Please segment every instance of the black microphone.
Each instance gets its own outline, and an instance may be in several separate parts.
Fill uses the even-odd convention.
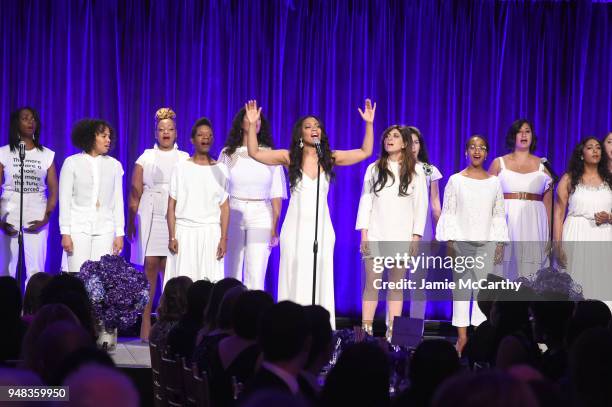
[[[19,156],[21,161],[25,160],[26,150],[25,142],[24,141],[20,141],[19,144]]]
[[[317,137],[313,136],[312,139],[316,149],[319,159],[321,159],[323,158],[323,154],[321,146],[320,139]]]
[[[550,174],[555,184],[556,183],[557,183],[559,179],[547,158],[543,157],[541,159],[542,166],[543,165]]]

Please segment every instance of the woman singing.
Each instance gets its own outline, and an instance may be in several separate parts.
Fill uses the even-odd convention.
[[[143,340],[148,339],[150,328],[151,304],[155,294],[158,274],[165,269],[166,257],[170,254],[168,248],[168,229],[166,217],[168,201],[168,187],[172,170],[178,161],[188,159],[188,153],[179,150],[175,144],[177,136],[176,127],[176,114],[171,108],[160,108],[155,115],[156,133],[155,137],[156,143],[152,149],[147,149],[136,161],[132,177],[132,182],[129,201],[129,213],[127,233],[128,240],[132,241],[131,259],[132,263],[144,265],[144,270],[150,285],[149,292],[149,302],[144,309],[140,335]]]
[[[550,240],[549,226],[552,201],[552,179],[537,156],[533,155],[536,145],[536,137],[531,123],[523,118],[514,122],[508,131],[506,138],[506,146],[513,152],[497,158],[493,161],[489,169],[489,173],[498,177],[501,183],[504,194],[505,210],[511,244],[507,248],[504,258],[504,276],[512,280],[522,276],[532,276],[543,267],[546,260],[546,242]]]
[[[492,262],[499,265],[503,258],[503,243],[508,241],[508,230],[505,218],[504,203],[502,188],[498,178],[487,173],[483,166],[488,150],[488,142],[483,136],[475,135],[468,139],[464,155],[470,160],[468,166],[462,171],[450,177],[444,192],[442,213],[436,229],[436,240],[452,242],[454,250],[459,256],[476,258],[482,256],[485,266],[481,268],[471,267],[462,271],[456,268],[454,272],[455,280],[461,279],[475,281],[486,277],[487,271],[492,269]],[[460,292],[453,291],[453,311],[452,324],[458,328],[457,350],[461,353],[467,341],[467,328],[470,324],[476,326],[480,325],[486,318],[476,303],[477,290],[464,290]],[[497,244],[493,252],[491,246]],[[470,305],[472,305],[472,312],[470,318]]]
[[[192,125],[191,140],[194,147],[194,154],[187,160],[179,161],[174,168],[170,179],[167,218],[169,234],[169,250],[171,254],[167,259],[164,279],[164,283],[175,276],[188,276],[194,281],[205,279],[215,282],[224,278],[223,258],[226,252],[229,209],[227,186],[228,173],[225,165],[212,159],[210,155],[210,149],[214,140],[211,122],[205,118],[200,118]]]
[[[58,184],[53,151],[43,146],[40,140],[40,119],[38,113],[33,108],[25,107],[10,113],[9,144],[0,148],[0,183],[2,190],[0,201],[0,275],[8,274],[15,277],[19,253],[17,237],[20,219],[21,169],[19,151],[20,140],[25,143],[23,203],[24,248],[25,266],[27,275],[26,283],[33,274],[45,271],[45,265],[47,250],[48,224],[50,216],[57,204]]]
[[[602,145],[597,139],[590,137],[581,141],[575,148],[570,159],[568,170],[561,178],[557,190],[555,208],[554,240],[558,260],[561,266],[566,269],[575,281],[582,286],[584,297],[588,299],[610,300],[612,281],[610,277],[610,242],[612,242],[612,226],[610,222],[612,206],[612,176],[602,160]],[[563,242],[562,247],[559,242]]]
[[[307,116],[297,121],[292,132],[291,146],[289,150],[275,150],[258,148],[256,125],[262,109],[258,109],[255,101],[250,101],[246,107],[249,122],[248,145],[248,152],[251,157],[265,165],[283,165],[288,168],[291,192],[291,196],[285,219],[281,229],[280,243],[281,249],[279,271],[279,281],[278,294],[279,300],[290,300],[302,304],[311,304],[313,284],[313,249],[316,203],[319,204],[318,233],[317,282],[315,295],[316,303],[326,308],[330,313],[332,326],[335,325],[334,289],[333,280],[333,256],[335,237],[327,203],[329,183],[334,177],[333,165],[351,165],[362,161],[371,155],[373,146],[373,123],[376,105],[372,106],[368,98],[364,111],[358,110],[366,124],[365,136],[361,148],[353,150],[339,150],[331,151],[327,136],[320,120],[313,116]],[[318,169],[323,173],[319,176],[320,188],[320,200],[317,202],[317,179]],[[321,159],[317,155],[317,145],[320,145]]]
[[[244,107],[234,117],[231,130],[224,148],[219,157],[219,161],[225,164],[229,171],[230,216],[228,233],[232,237],[228,242],[227,254],[225,258],[225,276],[241,280],[250,290],[263,290],[270,249],[278,244],[277,224],[281,209],[281,200],[286,198],[286,186],[284,173],[282,165],[271,166],[265,165],[249,157],[246,146],[249,125]],[[272,148],[272,140],[268,121],[261,115],[256,124],[257,140],[260,148]]]
[[[416,166],[415,159],[411,151],[412,141],[410,133],[406,127],[395,125],[385,130],[382,136],[380,157],[367,167],[357,216],[356,229],[361,231],[361,251],[366,261],[366,281],[364,289],[362,307],[362,327],[368,334],[372,335],[372,324],[377,304],[378,293],[374,286],[374,279],[381,276],[373,271],[371,255],[395,256],[396,252],[400,254],[408,252],[409,244],[397,244],[397,242],[420,241],[425,229],[428,206],[428,196],[426,178],[421,166]],[[387,338],[391,338],[393,318],[402,314],[403,298],[401,290],[388,291]],[[393,281],[400,281],[406,273],[405,269],[390,269]]]
[[[61,243],[67,258],[68,272],[79,272],[82,264],[88,260],[98,261],[105,254],[119,254],[123,248],[124,224],[122,180],[124,172],[120,162],[107,155],[115,140],[115,133],[108,122],[98,119],[84,119],[76,123],[72,131],[72,144],[83,151],[65,159],[60,173],[59,192],[59,201],[60,205],[59,224],[62,237]]]

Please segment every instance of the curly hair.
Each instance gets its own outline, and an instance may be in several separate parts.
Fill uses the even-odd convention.
[[[162,294],[157,312],[160,321],[178,321],[187,311],[188,307],[187,294],[189,289],[193,283],[190,277],[184,276],[179,276],[168,280]]]
[[[526,123],[530,128],[532,136],[531,142],[529,148],[529,152],[532,153],[535,151],[537,138],[536,137],[534,127],[530,121],[526,119],[518,119],[512,123],[506,135],[506,147],[509,151],[513,151],[515,149],[516,141],[516,136],[519,132],[521,128]]]
[[[168,107],[165,107],[158,109],[155,114],[155,117],[156,127],[160,120],[170,119],[174,121],[175,121],[176,117],[176,113],[170,108]]]
[[[584,171],[583,149],[588,141],[593,140],[597,142],[601,148],[601,143],[596,137],[586,137],[577,144],[572,153],[568,166],[567,173],[570,177],[570,183],[569,194],[573,193],[580,182]],[[608,170],[606,161],[602,157],[597,166],[597,171],[602,180],[612,189],[612,175]],[[603,150],[601,154],[606,154]]]
[[[91,152],[93,149],[95,144],[96,134],[102,133],[107,128],[110,132],[110,137],[111,143],[110,150],[114,147],[116,140],[115,132],[111,125],[105,120],[93,118],[87,118],[78,121],[73,127],[71,135],[71,139],[74,146],[87,153]]]
[[[243,144],[243,134],[242,123],[246,113],[245,108],[241,108],[233,118],[230,131],[225,143],[225,149],[224,153],[228,156],[231,156],[236,150],[239,147]],[[274,148],[271,134],[270,125],[267,119],[261,113],[261,125],[260,130],[257,135],[259,146]]]
[[[321,134],[320,141],[323,156],[320,163],[331,182],[335,178],[335,174],[333,170],[334,160],[329,144],[328,137],[322,122],[315,116],[309,115],[301,118],[294,125],[291,138],[291,144],[289,152],[290,158],[290,163],[288,169],[291,190],[294,189],[302,178],[302,167],[303,151],[299,144],[302,138],[302,125],[305,120],[309,118],[317,120]]]
[[[43,151],[43,146],[40,142],[41,123],[39,113],[35,109],[25,106],[14,111],[10,114],[9,125],[9,143],[10,151],[13,152],[18,151],[20,139],[19,128],[20,115],[22,111],[27,110],[31,112],[36,123],[36,128],[34,132],[33,142],[35,147],[39,150]]]
[[[419,129],[413,126],[405,126],[410,135],[410,138],[412,138],[412,135],[416,135],[419,141],[420,149],[419,147],[419,152],[417,155],[417,160],[423,163],[430,164],[427,150],[425,142],[423,137]],[[410,140],[410,141],[412,145],[412,140]]]
[[[377,177],[372,187],[372,191],[376,196],[386,185],[390,177],[392,186],[395,182],[395,177],[388,167],[388,161],[389,155],[385,148],[385,141],[388,134],[395,130],[399,132],[406,146],[401,157],[399,172],[400,183],[399,188],[399,196],[407,196],[408,185],[412,182],[412,178],[415,173],[415,166],[416,162],[411,151],[412,141],[410,130],[404,126],[394,125],[386,129],[381,136],[381,154],[375,165]]]

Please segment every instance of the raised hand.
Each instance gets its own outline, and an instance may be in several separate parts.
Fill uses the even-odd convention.
[[[246,114],[244,115],[246,116],[249,123],[254,124],[260,119],[260,116],[262,108],[260,106],[258,109],[256,100],[249,100],[245,105]]]
[[[363,111],[359,108],[358,109],[361,116],[363,120],[367,123],[373,123],[375,115],[376,106],[375,102],[373,106],[370,99],[366,99],[365,103],[365,107]]]

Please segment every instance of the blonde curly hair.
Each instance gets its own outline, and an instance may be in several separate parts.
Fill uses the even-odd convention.
[[[167,119],[172,119],[174,122],[176,118],[176,114],[171,108],[167,107],[163,107],[163,108],[158,109],[155,114],[155,120],[156,126],[159,121]]]

